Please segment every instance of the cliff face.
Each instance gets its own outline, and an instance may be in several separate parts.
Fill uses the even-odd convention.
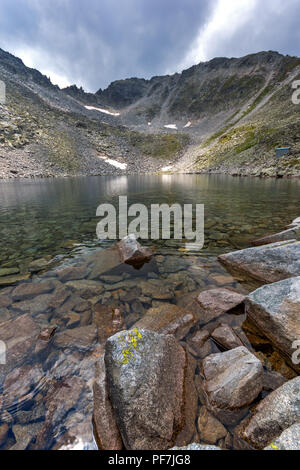
[[[237,59],[217,58],[205,63],[201,63],[181,73],[170,76],[154,77],[149,80],[134,78],[114,82],[105,90],[100,90],[96,93],[86,93],[75,85],[62,90],[51,84],[50,80],[37,71],[26,67],[20,59],[0,50],[0,77],[7,85],[7,106],[0,106],[0,154],[10,155],[12,162],[28,161],[28,168],[37,167],[37,172],[17,170],[17,175],[28,174],[98,174],[130,172],[160,171],[165,167],[172,167],[172,171],[207,171],[275,176],[300,175],[299,106],[292,104],[292,82],[300,77],[300,58],[284,56],[272,51],[255,54]],[[285,145],[293,147],[290,156],[278,160],[274,158],[274,146]],[[113,167],[107,163],[107,159],[118,159],[124,169]],[[0,176],[11,175],[10,170],[15,171],[9,166]]]

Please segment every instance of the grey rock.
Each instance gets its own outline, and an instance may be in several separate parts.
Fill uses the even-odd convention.
[[[122,450],[123,446],[122,439],[116,423],[114,412],[108,395],[108,390],[106,376],[106,372],[104,360],[104,354],[102,354],[97,364],[96,370],[95,381],[93,389],[94,393],[94,410],[93,414],[94,432],[98,447],[101,450]]]
[[[294,343],[300,339],[300,276],[282,281],[269,285],[264,286],[250,294],[247,298],[246,303],[246,312],[251,319],[255,324],[263,333],[287,358],[292,367],[299,371],[300,369],[293,360],[294,348]]]
[[[204,445],[196,443],[192,443],[185,447],[174,447],[170,450],[180,451],[178,450],[189,451],[216,451],[223,450],[218,447],[209,445]]]
[[[221,345],[224,348],[230,350],[244,345],[240,339],[229,325],[225,324],[222,324],[212,332],[211,337],[215,340],[217,344]]]
[[[174,445],[175,433],[179,431],[183,425],[182,409],[184,382],[184,371],[186,363],[186,355],[182,347],[178,344],[173,336],[160,335],[154,332],[141,330],[138,334],[133,330],[128,332],[122,332],[108,339],[105,349],[105,360],[109,390],[109,394],[115,413],[118,425],[126,448],[133,450],[161,450],[166,449]],[[130,338],[136,338],[133,342]]]
[[[289,229],[279,233],[271,235],[268,235],[259,239],[253,241],[252,244],[255,246],[260,246],[279,242],[283,241],[294,240],[299,240],[300,238],[300,226],[297,226],[297,227]]]
[[[300,242],[281,242],[273,244],[267,245],[259,247],[251,248],[219,256],[219,260],[233,273],[241,274],[247,277],[251,277],[259,281],[271,283],[286,279],[291,277],[300,275]]]
[[[136,267],[140,267],[147,262],[151,260],[153,253],[150,248],[142,247],[137,241],[135,235],[131,234],[129,236],[120,241],[117,245],[117,249],[119,250],[120,256],[122,262]]]
[[[263,387],[263,367],[261,362],[243,346],[223,353],[211,355],[202,361],[202,370],[204,379],[203,383],[203,387],[206,398],[208,411],[210,411],[225,424],[231,424],[231,420],[240,417],[240,412],[253,402],[261,392]],[[233,411],[238,413],[229,413]]]
[[[252,445],[255,448],[262,449],[269,445],[273,440],[277,438],[287,429],[293,425],[300,423],[300,376],[286,383],[262,400],[256,408],[254,413],[249,422],[241,432],[241,438]]]
[[[277,438],[273,441],[271,445],[265,448],[264,450],[291,450],[295,451],[296,450],[300,451],[300,423],[294,425],[287,429]]]
[[[147,312],[134,326],[139,329],[143,329],[157,332],[163,334],[172,334],[179,340],[183,339],[197,322],[197,318],[187,310],[182,309],[175,305],[167,303],[163,303],[156,308],[150,308]]]
[[[222,315],[236,307],[241,304],[245,300],[245,296],[231,290],[224,288],[217,288],[201,292],[197,299],[200,308],[199,313],[201,319],[201,323],[207,323]]]

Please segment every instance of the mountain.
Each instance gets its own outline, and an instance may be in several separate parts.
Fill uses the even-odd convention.
[[[270,51],[254,54],[241,58],[217,58],[171,76],[158,76],[148,80],[137,78],[115,81],[105,90],[89,93],[75,85],[61,90],[39,72],[26,67],[21,60],[0,49],[0,77],[7,85],[7,99],[5,107],[0,105],[0,177],[17,176],[86,174],[137,173],[161,171],[166,167],[175,172],[219,172],[239,175],[284,176],[300,176],[299,106],[292,103],[292,82],[300,78],[300,59]],[[291,146],[290,156],[275,159],[275,146]]]

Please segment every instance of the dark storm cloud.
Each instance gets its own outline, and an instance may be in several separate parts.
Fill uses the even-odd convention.
[[[253,52],[269,49],[300,56],[300,29],[297,23],[300,16],[300,0],[193,0],[0,0],[0,47],[18,55],[27,63],[50,75],[55,82],[55,75],[94,91],[109,84],[113,80],[135,76],[147,78],[154,75],[177,71],[203,59],[210,59],[216,56],[240,56]],[[231,7],[238,10],[238,15],[231,14]],[[220,17],[227,20],[220,23]],[[205,35],[206,30],[214,32]],[[207,25],[213,26],[210,30]]]
[[[212,4],[209,0],[50,0],[0,0],[0,47],[8,45],[11,51],[31,48],[37,50],[42,62],[51,61],[51,70],[93,90],[106,86],[111,80],[134,76],[148,77],[165,72],[168,67],[174,68],[183,58],[188,46],[196,36],[202,24],[207,20]]]

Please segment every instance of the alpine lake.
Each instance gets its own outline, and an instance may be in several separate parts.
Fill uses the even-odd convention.
[[[114,330],[106,311],[117,308],[123,320],[123,329],[131,329],[150,309],[172,304],[184,308],[203,291],[217,287],[232,289],[246,295],[255,288],[252,282],[232,277],[218,261],[217,255],[249,247],[252,241],[268,233],[280,232],[299,215],[300,181],[296,179],[269,179],[245,178],[216,175],[167,175],[87,177],[0,181],[0,341],[1,326],[6,325],[6,336],[14,337],[13,352],[7,351],[6,365],[0,365],[0,449],[20,449],[97,448],[92,435],[93,393],[92,386],[95,365],[103,350],[104,341]],[[93,284],[83,282],[91,280],[88,260],[101,259],[101,253],[114,245],[114,241],[102,241],[97,238],[96,228],[100,218],[95,215],[99,204],[113,204],[117,209],[120,196],[128,196],[128,205],[143,204],[150,209],[152,204],[203,204],[205,209],[205,244],[201,250],[185,248],[187,240],[167,240],[141,241],[142,245],[153,247],[154,253],[151,261],[138,270],[123,264],[112,267],[109,259],[97,277],[93,276]],[[265,338],[261,337],[247,320],[241,308],[218,319],[219,323],[226,323],[239,332],[255,351],[267,370],[274,370],[289,380],[296,375]],[[207,355],[223,351],[221,346],[210,340],[202,357],[196,358],[195,383],[199,372],[199,362]],[[233,429],[228,429],[228,436],[218,445],[234,449]],[[13,290],[25,282],[28,286],[27,295],[17,297]],[[37,340],[41,332],[49,335],[48,342]],[[181,341],[187,345],[197,326]]]

